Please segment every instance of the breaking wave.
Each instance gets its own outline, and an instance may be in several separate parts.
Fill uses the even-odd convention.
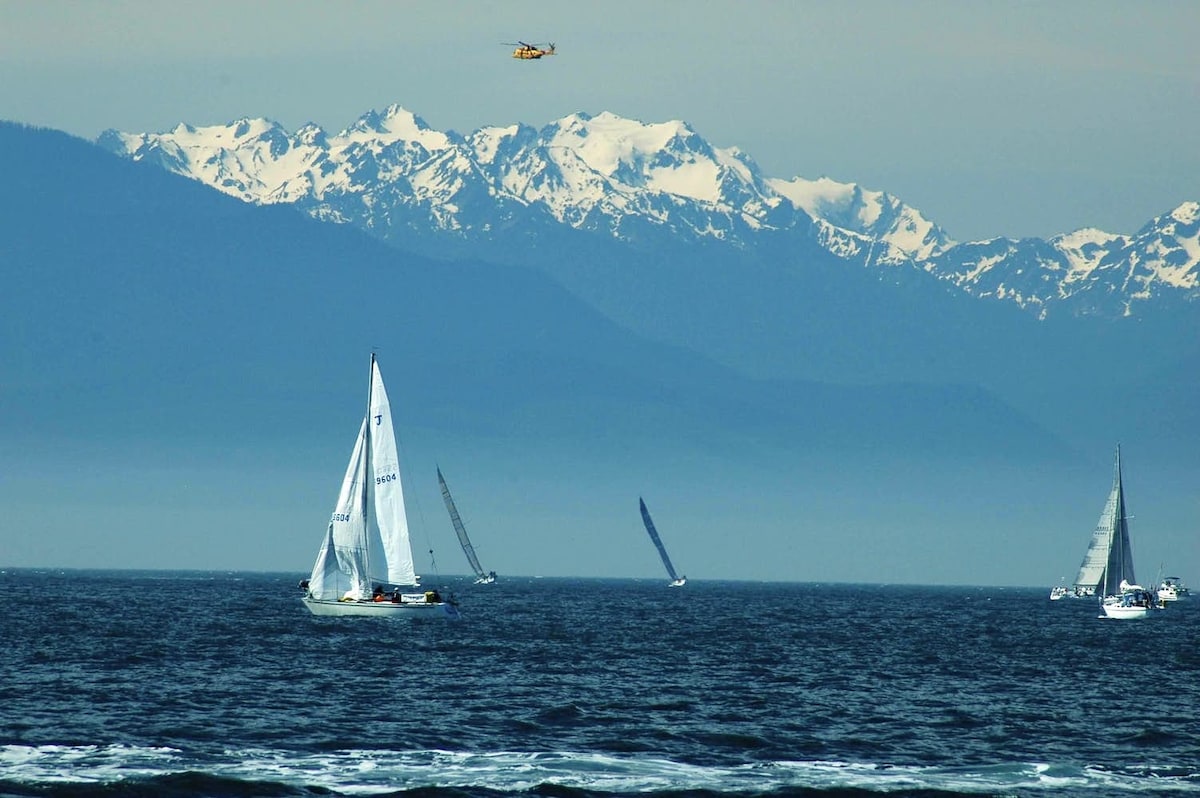
[[[537,795],[619,796],[687,795],[700,796],[848,795],[882,793],[893,795],[1010,795],[1055,792],[1096,795],[1136,792],[1200,794],[1200,772],[1124,772],[1111,769],[1035,763],[981,767],[922,767],[836,761],[778,761],[729,766],[700,765],[647,756],[621,757],[588,753],[560,753],[345,750],[315,754],[282,750],[229,750],[200,755],[162,747],[98,746],[8,746],[0,750],[0,795],[45,796],[190,796],[425,795],[436,796]]]

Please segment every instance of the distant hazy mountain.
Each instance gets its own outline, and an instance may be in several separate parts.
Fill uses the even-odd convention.
[[[206,127],[182,125],[167,133],[103,133],[98,142],[113,152],[153,163],[255,204],[291,203],[318,219],[352,224],[390,242],[442,256],[448,252],[489,260],[519,260],[524,252],[559,241],[565,229],[602,237],[669,259],[707,242],[753,255],[759,249],[784,262],[811,260],[817,250],[846,263],[888,271],[887,280],[913,279],[903,272],[920,271],[970,295],[1012,303],[1043,318],[1052,313],[1114,317],[1144,316],[1163,304],[1192,303],[1200,294],[1200,203],[1190,201],[1153,220],[1131,237],[1086,229],[1050,238],[959,243],[915,209],[889,194],[823,178],[784,180],[765,176],[750,156],[734,148],[716,148],[682,121],[648,124],[607,113],[571,115],[539,129],[521,125],[482,128],[468,135],[436,131],[406,109],[393,105],[382,113],[370,112],[333,137],[311,123],[292,134],[264,118]]]
[[[983,388],[958,384],[824,385],[813,382],[753,379],[683,349],[650,342],[615,324],[534,269],[466,261],[443,263],[403,254],[348,226],[322,224],[286,209],[245,204],[158,169],[114,157],[91,144],[59,133],[0,124],[0,168],[17,203],[0,220],[7,279],[0,303],[5,344],[0,350],[0,396],[7,409],[0,422],[10,435],[86,434],[106,438],[174,436],[194,440],[347,438],[352,435],[368,351],[375,346],[397,387],[392,401],[406,423],[456,439],[473,438],[473,447],[584,449],[592,455],[615,451],[734,451],[739,456],[793,450],[972,452],[982,447],[1001,457],[1054,457],[1066,450],[1061,440]]]

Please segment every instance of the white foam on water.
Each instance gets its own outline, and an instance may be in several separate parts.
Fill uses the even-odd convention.
[[[965,793],[993,793],[1021,790],[1074,795],[1086,790],[1200,793],[1200,772],[1187,775],[1132,774],[1095,767],[1025,763],[954,767],[922,767],[836,761],[779,761],[727,766],[700,766],[655,757],[573,753],[411,751],[364,749],[316,753],[259,749],[228,750],[217,756],[194,757],[172,748],[121,746],[9,746],[0,747],[0,778],[27,784],[82,783],[115,783],[191,771],[246,781],[272,781],[296,786],[319,787],[347,794],[370,794],[425,787],[487,787],[498,791],[523,792],[548,784],[597,792],[628,793],[693,790],[732,793],[764,793],[788,788],[857,789],[885,793],[901,790],[938,790]]]
[[[113,783],[131,779],[159,776],[185,770],[185,759],[180,750],[163,747],[143,747],[116,745],[102,746],[31,746],[7,745],[0,747],[0,778],[29,784],[80,783]]]

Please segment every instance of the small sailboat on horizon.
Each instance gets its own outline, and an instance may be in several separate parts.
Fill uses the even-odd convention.
[[[686,584],[687,580],[686,576],[678,576],[652,520],[644,500],[639,496],[640,509],[646,530],[659,553],[666,570],[672,581],[669,586],[674,587],[681,587]]]
[[[304,604],[314,615],[339,616],[457,618],[459,613],[453,602],[444,600],[436,590],[419,591],[420,578],[415,572],[399,466],[398,452],[388,398],[374,353],[371,357],[367,407],[326,533],[309,579],[301,582]]]
[[[451,520],[465,555],[471,567],[476,575],[475,584],[494,584],[497,578],[495,571],[484,571],[466,531],[460,515],[447,484],[439,467],[437,467],[437,474],[442,496]]]

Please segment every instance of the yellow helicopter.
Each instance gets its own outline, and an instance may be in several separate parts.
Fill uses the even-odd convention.
[[[554,43],[548,43],[548,45],[534,44],[518,41],[519,42],[503,43],[504,45],[517,47],[512,54],[513,58],[524,60],[534,60],[539,59],[545,56],[552,56],[556,53]]]

